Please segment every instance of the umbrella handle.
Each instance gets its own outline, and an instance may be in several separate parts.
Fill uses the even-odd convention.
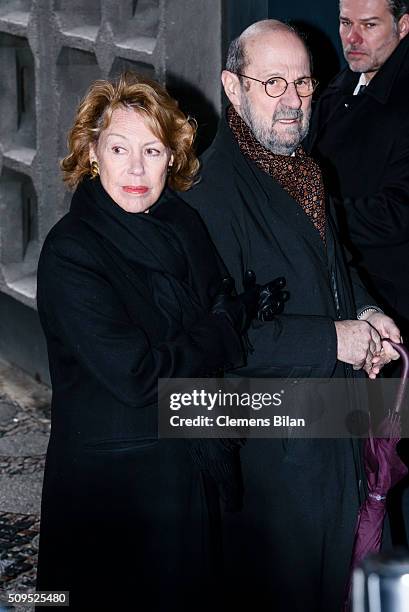
[[[401,408],[404,398],[409,376],[409,351],[403,344],[399,344],[394,342],[388,338],[383,338],[382,341],[386,341],[390,343],[393,348],[398,352],[401,358],[402,362],[401,374],[400,383],[397,394],[394,407],[393,412],[400,413]]]

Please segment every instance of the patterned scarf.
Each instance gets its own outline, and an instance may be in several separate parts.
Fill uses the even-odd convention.
[[[294,156],[278,155],[273,153],[260,144],[250,129],[231,105],[227,112],[227,121],[243,154],[248,157],[282,186],[289,194],[300,205],[319,233],[325,244],[325,237],[326,217],[325,210],[325,194],[321,171],[317,162],[307,155],[300,145],[296,150]]]

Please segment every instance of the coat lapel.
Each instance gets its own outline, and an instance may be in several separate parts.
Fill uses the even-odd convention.
[[[287,226],[300,235],[307,241],[316,253],[321,261],[326,265],[326,252],[325,247],[317,230],[302,208],[288,193],[285,189],[270,176],[259,169],[254,163],[240,155],[239,161],[247,165],[246,169],[242,168],[243,172],[251,172],[260,189],[263,191],[268,206],[267,210],[273,209],[273,213],[281,217]]]

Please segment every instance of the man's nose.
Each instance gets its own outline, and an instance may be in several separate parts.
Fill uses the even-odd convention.
[[[280,98],[282,104],[293,109],[299,109],[302,104],[302,100],[298,93],[296,88],[295,83],[288,83],[286,90]]]
[[[352,45],[361,44],[362,44],[363,39],[357,27],[351,26],[351,28],[347,36],[347,42]]]

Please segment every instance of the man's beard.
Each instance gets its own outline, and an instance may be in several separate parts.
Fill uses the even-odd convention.
[[[270,125],[263,123],[253,110],[247,95],[243,95],[241,107],[241,116],[261,145],[275,154],[289,156],[294,152],[308,133],[311,109],[304,113],[301,109],[294,109],[286,107],[277,108],[274,113]],[[284,133],[279,133],[274,127],[275,122],[281,119],[298,119],[301,121],[294,125],[288,125]]]

